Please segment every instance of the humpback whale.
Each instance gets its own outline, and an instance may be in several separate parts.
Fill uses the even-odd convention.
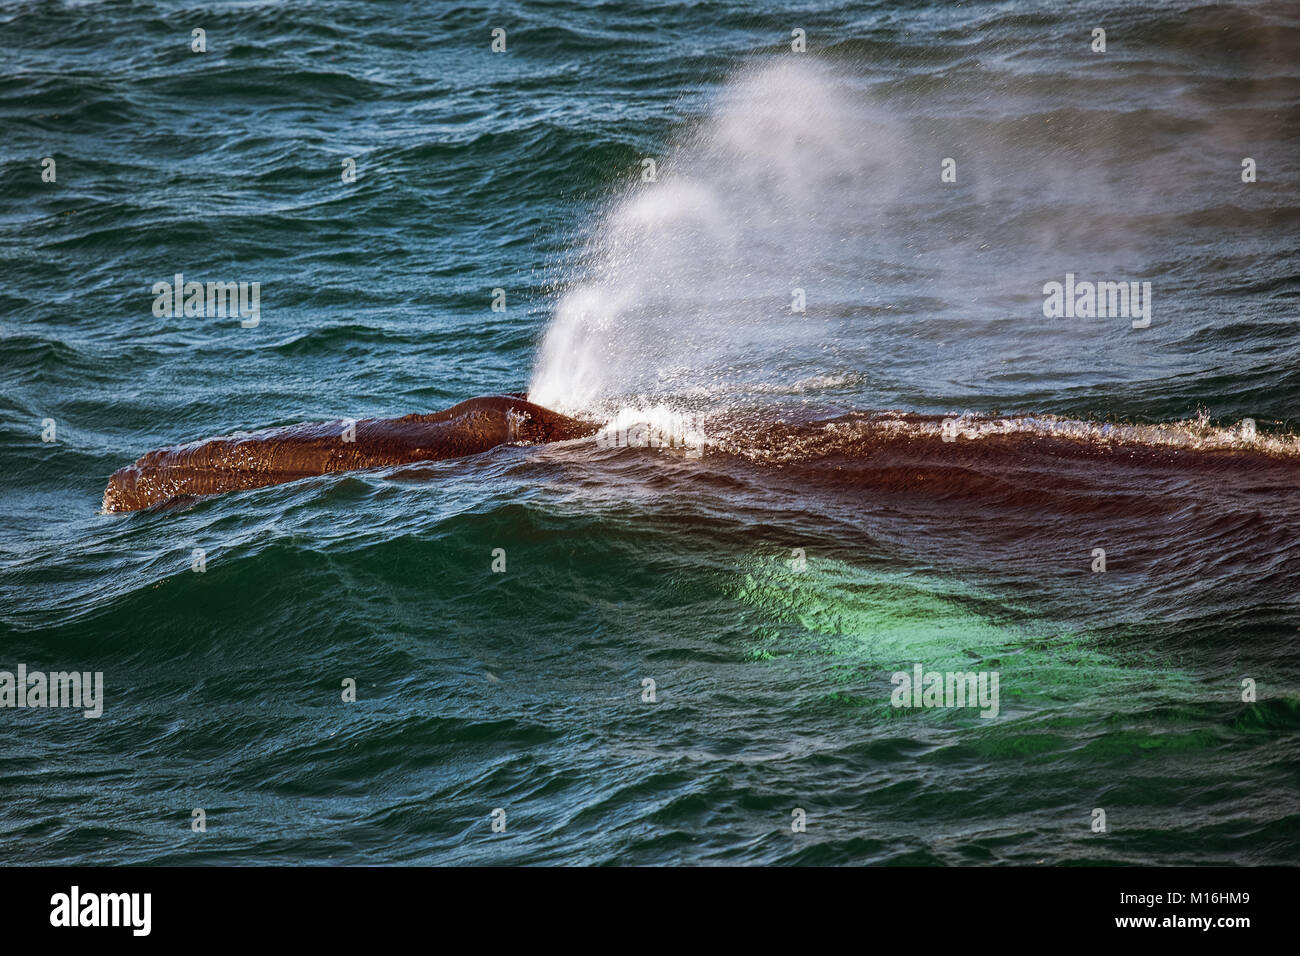
[[[1057,489],[1065,482],[1056,465],[1067,459],[1077,480],[1094,471],[1137,468],[1124,482],[1176,481],[1227,473],[1242,474],[1258,485],[1295,489],[1300,440],[1291,434],[1257,435],[1252,421],[1227,430],[1196,421],[1155,425],[1118,425],[1041,416],[944,418],[895,412],[853,412],[826,419],[733,410],[711,419],[709,447],[730,460],[796,472],[817,483],[847,481],[882,492],[902,489],[931,498],[965,494],[1004,495],[1026,480],[1042,496],[1044,480]],[[135,511],[180,500],[274,485],[329,473],[464,457],[507,443],[542,444],[598,435],[606,424],[565,416],[515,394],[473,398],[440,412],[387,419],[339,420],[238,433],[152,451],[112,475],[103,496],[103,512]],[[611,448],[623,444],[616,435]],[[657,445],[653,435],[643,444]]]
[[[208,496],[278,484],[329,473],[461,457],[479,453],[508,442],[542,444],[594,435],[602,426],[561,415],[514,394],[474,398],[433,414],[414,414],[399,418],[309,423],[225,436],[154,450],[111,475],[103,497],[103,512],[135,511],[182,498]]]

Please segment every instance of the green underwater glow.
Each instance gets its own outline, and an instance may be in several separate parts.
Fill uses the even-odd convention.
[[[768,621],[749,649],[750,660],[769,662],[825,657],[826,700],[847,707],[861,707],[882,717],[983,724],[973,709],[893,707],[891,676],[920,664],[924,672],[998,672],[1002,721],[1047,713],[1062,727],[1094,722],[1096,709],[1133,706],[1150,699],[1185,700],[1195,693],[1191,675],[1162,661],[1125,659],[1092,635],[1056,626],[1049,619],[1035,617],[1031,609],[1001,601],[983,589],[939,574],[874,570],[827,558],[808,558],[803,570],[793,570],[792,560],[755,555],[746,561],[730,596]]]

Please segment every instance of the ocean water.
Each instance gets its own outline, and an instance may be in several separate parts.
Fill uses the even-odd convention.
[[[0,708],[0,863],[840,864],[1299,863],[1300,820],[1300,15],[1283,3],[912,3],[552,2],[522,3],[0,3],[0,670],[103,672],[103,711]],[[150,449],[241,429],[436,410],[476,395],[523,391],[540,404],[614,424],[599,438],[298,482],[130,514],[99,513],[107,476]],[[189,281],[259,282],[259,321],[157,310],[154,287],[180,273]],[[997,715],[972,707],[894,707],[897,674],[997,674]],[[1149,283],[1147,317],[1045,314],[1045,284],[1072,281]]]

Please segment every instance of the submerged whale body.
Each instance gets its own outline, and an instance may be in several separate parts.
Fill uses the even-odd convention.
[[[102,500],[104,512],[135,511],[187,497],[200,497],[279,484],[321,474],[461,457],[476,454],[509,442],[540,444],[594,435],[600,426],[558,414],[514,395],[474,398],[437,413],[409,415],[401,418],[309,423],[226,436],[155,450],[111,475]]]

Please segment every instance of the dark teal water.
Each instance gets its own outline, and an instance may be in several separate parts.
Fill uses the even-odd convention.
[[[0,3],[0,632],[0,669],[103,671],[105,712],[0,709],[0,861],[7,863],[1299,863],[1300,821],[1300,504],[1300,17],[1279,3],[1146,5],[791,3],[765,13],[746,3],[258,4]],[[576,442],[385,471],[329,476],[131,515],[98,514],[107,475],[149,449],[239,429],[435,410],[475,395],[527,389],[546,404],[597,417],[704,419],[701,454]],[[1000,674],[1000,713],[891,707],[891,674],[913,668]],[[1152,282],[1152,320],[1044,317],[1042,286],[1065,277]],[[190,280],[260,282],[260,322],[154,315],[152,286],[180,272]],[[879,444],[855,414],[877,410],[978,417],[958,441]],[[192,29],[206,30],[207,53],[190,52]]]

